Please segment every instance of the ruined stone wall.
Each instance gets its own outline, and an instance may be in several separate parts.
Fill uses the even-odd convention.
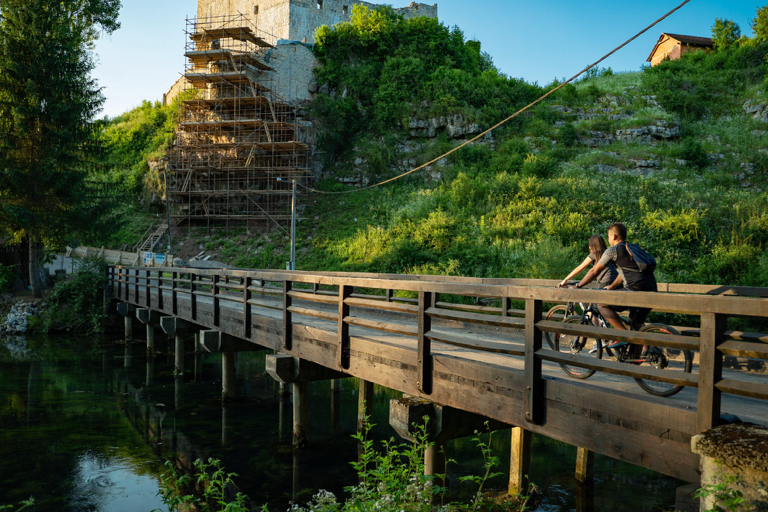
[[[248,17],[249,21],[254,24],[261,33],[260,36],[270,35],[274,38],[265,37],[269,42],[274,44],[278,39],[292,39],[289,31],[291,22],[290,17],[290,0],[198,0],[197,17],[202,18],[238,14],[242,14]]]
[[[307,45],[295,42],[281,41],[275,47],[263,53],[262,61],[274,69],[273,75],[274,79],[273,86],[279,95],[293,104],[310,101],[312,99],[309,88],[313,80],[313,71],[317,63],[312,51]]]
[[[162,102],[164,106],[170,105],[173,101],[178,95],[189,87],[187,79],[182,75],[171,87],[163,96]]]
[[[323,25],[332,25],[345,21],[349,21],[353,5],[360,4],[374,9],[380,5],[358,0],[198,0],[197,16],[201,18],[241,13],[249,17],[259,30],[274,36],[276,40],[282,39],[298,41],[312,42],[315,29]],[[437,4],[430,5],[411,2],[410,6],[394,9],[406,18],[425,16],[437,18]]]

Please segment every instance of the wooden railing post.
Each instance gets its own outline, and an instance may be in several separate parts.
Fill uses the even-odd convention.
[[[150,287],[151,279],[151,273],[152,271],[148,268],[145,272],[145,283],[146,303],[147,309],[151,309],[151,291]]]
[[[120,299],[124,298],[123,297],[122,292],[123,288],[122,283],[122,268],[120,267],[116,267],[115,271],[117,271],[116,275],[117,283],[117,297]]]
[[[171,297],[171,309],[172,315],[176,316],[178,312],[177,303],[177,283],[178,273],[175,271],[172,272]]]
[[[526,299],[525,328],[525,355],[524,380],[527,388],[523,393],[524,416],[526,421],[537,424],[541,424],[544,408],[543,397],[542,361],[535,353],[542,348],[542,332],[536,325],[542,318],[542,301],[537,299]]]
[[[393,296],[393,290],[391,289],[387,289],[386,292],[386,301],[388,302],[392,302]]]
[[[139,270],[138,268],[134,270],[134,301],[137,305],[139,302]]]
[[[508,317],[509,315],[509,311],[511,308],[511,299],[508,297],[502,297],[501,300],[501,309],[502,317]]]
[[[243,280],[244,291],[243,295],[244,305],[244,335],[248,340],[251,336],[252,325],[251,327],[252,317],[251,305],[249,302],[251,299],[251,294],[250,287],[252,283],[252,278],[245,276]]]
[[[350,306],[344,301],[350,297],[353,292],[353,287],[345,285],[339,285],[338,301],[338,330],[337,353],[337,363],[340,368],[344,369],[348,369],[350,364],[350,347],[349,324],[345,322],[345,318],[349,316]]]
[[[190,272],[189,276],[190,280],[190,300],[191,316],[192,320],[197,320],[197,307],[196,286],[196,274]]]
[[[283,290],[283,329],[284,333],[283,342],[283,346],[285,350],[292,350],[292,315],[290,308],[292,305],[292,298],[290,295],[292,288],[292,281],[284,281]]]
[[[715,427],[719,424],[721,409],[721,391],[715,386],[722,378],[723,355],[718,351],[718,346],[721,342],[723,333],[726,329],[727,317],[721,314],[706,312],[701,314],[699,376],[697,408],[697,431],[704,431]]]
[[[161,311],[164,310],[163,286],[163,273],[162,269],[158,269],[158,307]]]
[[[220,319],[219,310],[218,285],[220,277],[217,273],[211,277],[212,296],[213,302],[213,323],[214,327],[219,327]]]
[[[431,341],[426,335],[431,329],[431,316],[426,312],[436,304],[437,293],[420,291],[418,299],[417,364],[418,369],[417,382],[417,387],[423,394],[431,394],[433,381],[432,366]]]

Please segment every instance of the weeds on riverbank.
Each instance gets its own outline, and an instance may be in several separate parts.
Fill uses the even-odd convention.
[[[75,267],[75,272],[72,276],[58,282],[47,296],[45,308],[36,316],[30,318],[30,330],[40,333],[47,333],[56,331],[86,334],[97,333],[103,331],[103,295],[102,288],[106,283],[106,264],[103,259],[95,258],[86,258],[81,260],[76,260]]]
[[[484,486],[488,479],[501,474],[493,471],[499,464],[499,458],[494,456],[490,447],[490,438],[485,443],[476,430],[474,440],[482,453],[485,472],[481,475],[462,476],[459,481],[476,483],[477,490],[472,500],[467,503],[445,502],[447,489],[437,483],[444,480],[445,475],[424,475],[424,458],[426,450],[435,444],[428,441],[428,418],[422,425],[415,425],[414,443],[396,443],[394,437],[382,442],[382,450],[378,452],[368,435],[374,425],[370,421],[370,415],[363,420],[363,430],[352,437],[359,441],[362,448],[359,460],[351,463],[357,472],[359,484],[344,488],[350,497],[343,501],[329,491],[319,490],[306,505],[294,504],[288,512],[343,512],[385,510],[399,510],[412,512],[511,511],[527,511],[530,495],[536,491],[532,483],[525,495],[495,495],[484,492]],[[246,505],[248,500],[241,492],[234,492],[234,473],[226,473],[217,459],[209,459],[208,464],[195,460],[196,476],[180,475],[171,461],[166,462],[167,472],[161,476],[161,488],[158,493],[170,512],[179,512],[193,505],[202,512],[242,512],[249,510]],[[194,488],[196,494],[183,494]],[[265,504],[261,512],[269,512]],[[447,464],[457,463],[449,458]]]
[[[245,505],[246,497],[240,492],[230,492],[234,485],[233,478],[239,476],[235,473],[226,473],[222,467],[220,460],[209,458],[206,463],[199,459],[194,462],[194,466],[197,472],[194,477],[187,475],[179,475],[172,461],[166,461],[167,472],[161,476],[161,485],[158,494],[170,512],[178,512],[193,509],[202,512],[247,512],[251,510]],[[197,491],[192,494],[181,494],[192,487]],[[151,512],[160,512],[158,508]],[[229,498],[234,493],[234,499]]]
[[[35,501],[33,497],[31,497],[27,500],[23,500],[16,505],[0,505],[0,511],[8,511],[19,512],[28,508],[34,505]],[[16,506],[19,508],[14,508]]]
[[[501,474],[492,470],[499,465],[499,458],[494,456],[490,447],[490,437],[487,443],[480,439],[480,432],[476,431],[474,440],[482,453],[485,472],[481,475],[472,475],[459,478],[463,482],[471,482],[477,485],[477,490],[472,500],[467,503],[445,502],[447,488],[438,484],[446,478],[444,474],[424,475],[424,457],[426,450],[435,444],[428,440],[428,418],[420,425],[415,425],[414,442],[396,444],[393,437],[382,442],[383,451],[377,451],[372,440],[368,439],[368,434],[374,425],[370,423],[370,416],[365,416],[363,423],[363,430],[353,436],[361,443],[362,452],[358,461],[352,463],[358,474],[359,484],[344,489],[351,496],[341,504],[335,495],[325,490],[318,492],[306,506],[293,505],[290,512],[346,512],[376,510],[400,510],[416,512],[444,511],[449,512],[486,510],[491,511],[520,511],[527,510],[529,495],[505,496],[501,499],[482,492],[488,479]],[[447,459],[447,464],[456,464],[455,460]],[[535,489],[531,484],[528,495]]]

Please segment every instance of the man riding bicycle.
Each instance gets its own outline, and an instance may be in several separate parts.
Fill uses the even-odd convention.
[[[657,284],[652,267],[642,270],[636,261],[626,243],[627,229],[623,223],[613,223],[608,230],[608,240],[610,247],[605,251],[600,259],[576,286],[578,289],[592,282],[611,262],[617,267],[619,274],[615,281],[605,288],[609,290],[618,290],[623,282],[623,290],[636,291],[657,291]],[[607,322],[616,329],[626,329],[617,312],[627,310],[626,306],[613,306],[601,304],[597,306],[600,313]],[[644,323],[651,308],[629,308],[634,329],[639,329]]]

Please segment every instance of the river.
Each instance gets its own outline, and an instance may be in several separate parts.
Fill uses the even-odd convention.
[[[310,383],[310,446],[302,450],[292,449],[290,396],[280,398],[279,387],[265,371],[265,352],[240,353],[237,359],[237,400],[221,405],[221,356],[188,356],[186,375],[173,376],[173,354],[165,353],[148,360],[143,342],[126,344],[119,340],[75,336],[0,339],[0,496],[0,508],[34,496],[36,504],[29,511],[149,512],[154,509],[166,510],[157,494],[165,460],[174,459],[189,465],[195,459],[219,458],[226,470],[240,475],[234,479],[241,491],[273,512],[287,509],[292,501],[304,503],[320,488],[343,496],[343,488],[357,481],[350,462],[357,458],[357,442],[351,438],[357,423],[357,380],[345,378],[335,393],[327,381]],[[576,448],[541,436],[534,436],[531,476],[543,498],[537,509],[549,512],[583,509],[654,512],[672,509],[676,487],[683,484],[669,477],[598,455],[595,463],[596,481],[586,502],[573,477]],[[447,443],[447,456],[457,461],[448,467],[448,479],[457,497],[472,494],[470,486],[456,483],[459,476],[484,472],[481,454],[471,437]],[[374,393],[372,436],[381,440],[397,435],[388,423],[389,400],[401,394],[376,386]],[[491,447],[500,460],[499,472],[509,468],[509,430],[493,433]],[[507,476],[492,479],[486,487],[505,488]],[[158,347],[165,352],[165,344],[158,339]]]

